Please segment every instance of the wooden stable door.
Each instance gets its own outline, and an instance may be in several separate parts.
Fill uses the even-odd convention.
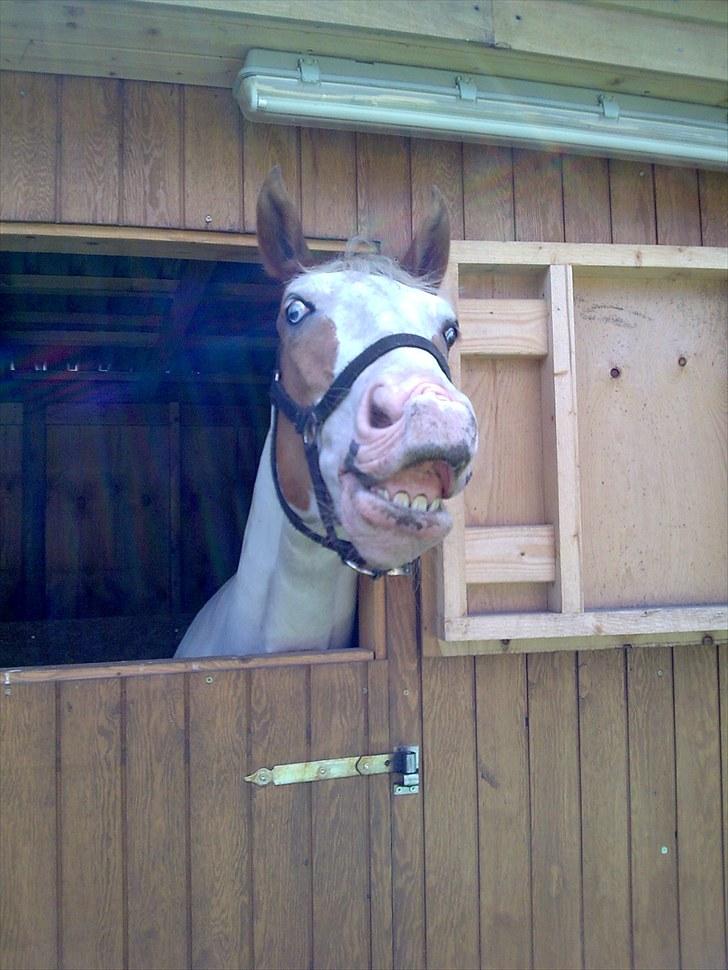
[[[1,697],[2,829],[0,872],[1,966],[10,970],[51,968],[209,968],[386,967],[392,965],[391,776],[363,777],[263,788],[244,782],[244,776],[264,766],[388,751],[388,662],[327,663],[10,684]]]

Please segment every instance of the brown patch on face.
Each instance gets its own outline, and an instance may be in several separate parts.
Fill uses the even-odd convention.
[[[293,329],[279,316],[278,326],[281,342],[280,364],[282,385],[292,399],[302,406],[309,406],[322,397],[332,382],[339,343],[333,321],[325,317],[307,321],[298,329]],[[300,510],[308,509],[313,492],[302,440],[286,417],[279,412],[277,436],[275,444],[279,483],[283,494],[289,504]]]

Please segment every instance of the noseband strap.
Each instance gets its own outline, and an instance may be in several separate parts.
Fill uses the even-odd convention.
[[[390,570],[380,570],[369,567],[352,543],[339,537],[336,532],[337,521],[331,496],[321,473],[319,459],[319,444],[321,429],[326,420],[347,396],[356,379],[369,365],[388,352],[398,347],[412,347],[423,350],[434,357],[443,373],[450,379],[450,371],[446,358],[431,341],[419,335],[410,333],[396,333],[377,340],[349,363],[334,380],[318,403],[305,408],[293,400],[282,385],[279,371],[275,374],[270,391],[274,411],[271,456],[272,475],[278,499],[290,523],[301,533],[316,543],[337,553],[344,563],[359,572],[375,578],[385,575],[407,574],[411,571],[412,563]],[[317,506],[326,534],[322,535],[309,528],[287,502],[281,490],[277,471],[276,452],[277,419],[279,410],[286,416],[302,439]]]

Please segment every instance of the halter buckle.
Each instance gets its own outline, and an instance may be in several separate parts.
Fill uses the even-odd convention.
[[[305,447],[309,447],[317,442],[321,425],[319,420],[315,413],[310,413],[306,419],[301,432],[303,441]]]

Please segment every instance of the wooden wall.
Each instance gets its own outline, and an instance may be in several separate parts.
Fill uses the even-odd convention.
[[[709,643],[688,647],[571,652],[543,655],[420,660],[416,591],[408,580],[396,579],[386,586],[389,742],[424,744],[424,797],[392,800],[392,959],[395,967],[715,967],[726,965],[728,822],[728,652]],[[381,238],[395,252],[406,243],[435,182],[445,191],[459,238],[724,245],[728,242],[726,176],[645,164],[381,136],[249,126],[241,122],[227,92],[131,82],[7,74],[2,81],[2,219],[252,229],[256,189],[273,162],[281,163],[289,187],[299,200],[308,233],[345,237],[355,230]],[[49,750],[39,738],[38,771]],[[49,929],[50,962],[56,961],[53,927]],[[37,704],[56,702],[39,691]],[[144,703],[154,709],[153,685]],[[128,781],[141,792],[144,778]]]

